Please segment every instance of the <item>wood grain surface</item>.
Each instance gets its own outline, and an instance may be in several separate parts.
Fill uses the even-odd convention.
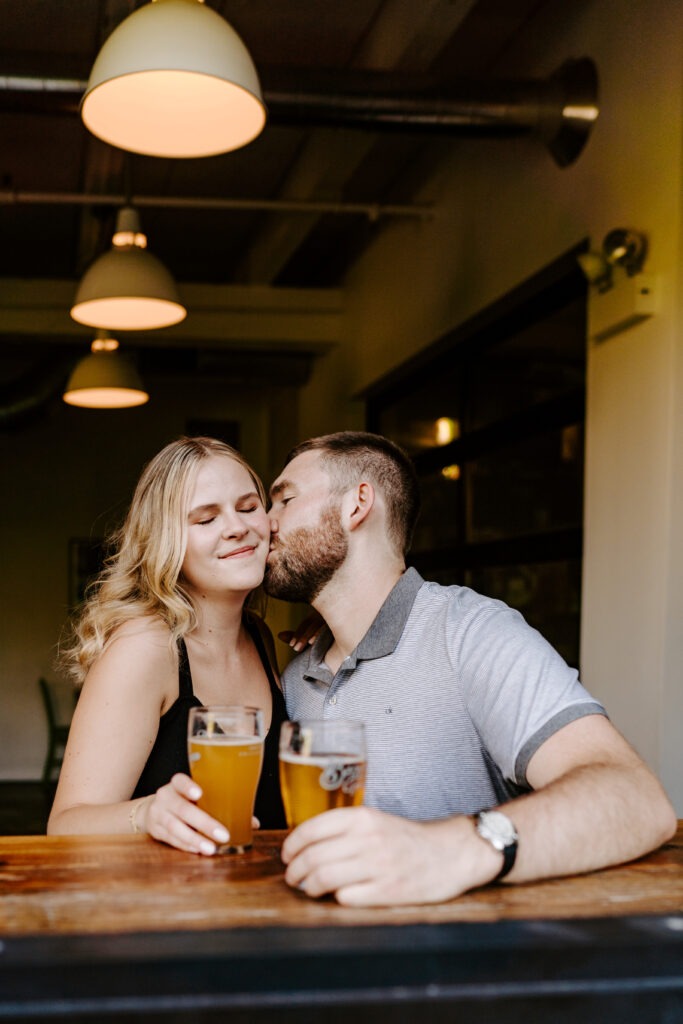
[[[0,932],[7,935],[97,934],[277,926],[316,927],[610,917],[637,915],[676,915],[683,912],[683,822],[674,839],[655,853],[629,864],[582,876],[524,885],[492,885],[439,905],[357,910],[338,906],[331,898],[313,900],[289,888],[283,881],[279,851],[285,832],[262,832],[256,836],[254,848],[246,854],[207,858],[175,851],[145,836],[61,837],[34,836],[0,838]]]

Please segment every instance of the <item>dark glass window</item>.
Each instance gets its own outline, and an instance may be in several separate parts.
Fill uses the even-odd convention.
[[[460,422],[462,414],[460,403],[458,368],[449,366],[448,372],[441,378],[426,381],[416,386],[415,390],[399,398],[381,412],[381,433],[393,439],[412,455],[447,444],[460,434]]]
[[[430,551],[450,546],[462,541],[461,528],[459,530],[460,466],[447,467],[453,475],[458,474],[456,479],[443,475],[441,470],[421,477],[422,510],[414,535],[412,548],[413,552]]]
[[[522,328],[469,362],[467,408],[467,430],[476,430],[506,417],[584,388],[585,366],[585,299],[580,296],[554,311],[551,315]]]
[[[565,427],[542,431],[510,444],[502,444],[466,464],[467,513],[466,534],[468,542],[476,543],[573,527],[581,528],[582,517],[583,424],[572,424]]]
[[[578,665],[582,545],[586,308],[586,284],[576,264],[576,250],[413,360],[371,389],[367,397],[368,428],[392,438],[411,454],[421,481],[423,507],[409,560],[428,578],[446,584],[464,584],[519,609],[532,626],[540,630],[570,664]]]

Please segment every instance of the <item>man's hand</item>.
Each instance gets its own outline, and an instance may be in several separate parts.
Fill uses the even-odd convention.
[[[639,857],[665,842],[676,830],[676,816],[659,782],[611,724],[602,716],[590,715],[568,724],[544,741],[529,762],[527,777],[536,790],[498,807],[512,819],[521,839],[516,860],[505,882],[517,883],[592,871]],[[448,900],[497,878],[504,856],[478,835],[471,818],[461,815],[437,822],[417,823],[365,807],[331,810],[305,822],[291,833],[283,845],[282,856],[287,868],[284,880],[314,897],[333,892],[340,903],[355,906],[394,905]]]
[[[341,904],[352,906],[376,906],[438,902],[452,898],[474,886],[484,884],[497,876],[503,857],[477,836],[471,820],[462,816],[439,822],[419,823],[390,815],[372,808],[361,807],[332,810],[306,821],[292,832],[283,845],[282,858],[287,867],[285,877],[287,883],[314,897],[332,893]]]
[[[312,646],[323,627],[325,623],[321,615],[314,610],[310,615],[303,619],[295,630],[286,630],[278,633],[278,639],[292,647],[295,651],[300,652],[304,650],[307,646]]]

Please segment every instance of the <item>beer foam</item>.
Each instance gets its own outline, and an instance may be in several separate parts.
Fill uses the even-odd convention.
[[[319,767],[323,769],[334,763],[341,762],[345,764],[363,764],[365,760],[364,757],[356,753],[335,753],[315,755],[299,755],[288,752],[281,752],[279,756],[280,761],[294,765],[311,766]]]
[[[265,739],[253,736],[242,736],[232,735],[214,734],[210,736],[192,736],[189,740],[190,744],[210,746],[232,746],[261,745]]]

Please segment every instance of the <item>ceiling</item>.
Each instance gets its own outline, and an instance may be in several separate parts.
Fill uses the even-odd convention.
[[[286,200],[376,204],[410,204],[439,143],[416,134],[285,124],[274,115],[260,137],[242,150],[212,158],[171,160],[124,154],[89,135],[77,113],[78,93],[63,97],[6,89],[0,101],[0,190],[27,193],[75,193],[122,195],[127,179],[135,196]],[[392,89],[400,90],[402,75],[409,84],[417,74],[429,73],[444,86],[456,77],[483,76],[544,0],[350,0],[321,5],[318,0],[208,0],[239,32],[249,49],[265,86],[287,68],[336,73],[335,85],[365,70],[393,72]],[[152,206],[141,212],[151,251],[162,257],[179,281],[234,282],[303,287],[336,287],[381,223],[362,214],[311,212],[282,213],[264,209],[242,211]],[[1,0],[0,75],[86,80],[97,52],[110,33],[143,0]],[[0,205],[3,244],[0,250],[0,276],[75,278],[109,242],[113,226],[114,206],[24,202]]]
[[[388,215],[425,216],[415,197],[437,160],[454,145],[455,131],[435,135],[398,124],[389,132],[373,121],[362,127],[339,127],[332,117],[288,116],[284,106],[271,103],[268,124],[260,137],[241,150],[212,158],[171,160],[127,154],[89,135],[78,116],[79,91],[105,38],[142,0],[0,0],[0,289],[4,279],[76,282],[88,264],[110,244],[117,202],[82,202],[83,197],[118,197],[128,190],[138,202],[150,250],[162,259],[179,283],[245,286],[258,294],[295,289],[340,289],[348,270],[386,222],[387,207],[404,207]],[[461,79],[488,80],[503,55],[547,0],[356,0],[321,4],[318,0],[207,0],[241,35],[260,74],[266,96],[293,75],[309,90],[335,92],[362,87],[366,73],[382,73],[381,92],[414,95],[416,82],[433,81],[445,90]],[[1,366],[11,355],[15,320],[0,325]],[[203,207],[207,200],[251,200],[256,208],[231,209]],[[75,81],[73,88],[61,92],[44,88],[46,81]],[[39,335],[22,326],[23,341],[40,342]],[[28,78],[40,79],[40,87],[26,88]],[[316,202],[336,207],[334,212],[309,205]],[[272,206],[284,202],[297,208],[283,211]],[[194,321],[192,345],[201,330]],[[7,368],[1,378],[7,381],[14,371]]]

